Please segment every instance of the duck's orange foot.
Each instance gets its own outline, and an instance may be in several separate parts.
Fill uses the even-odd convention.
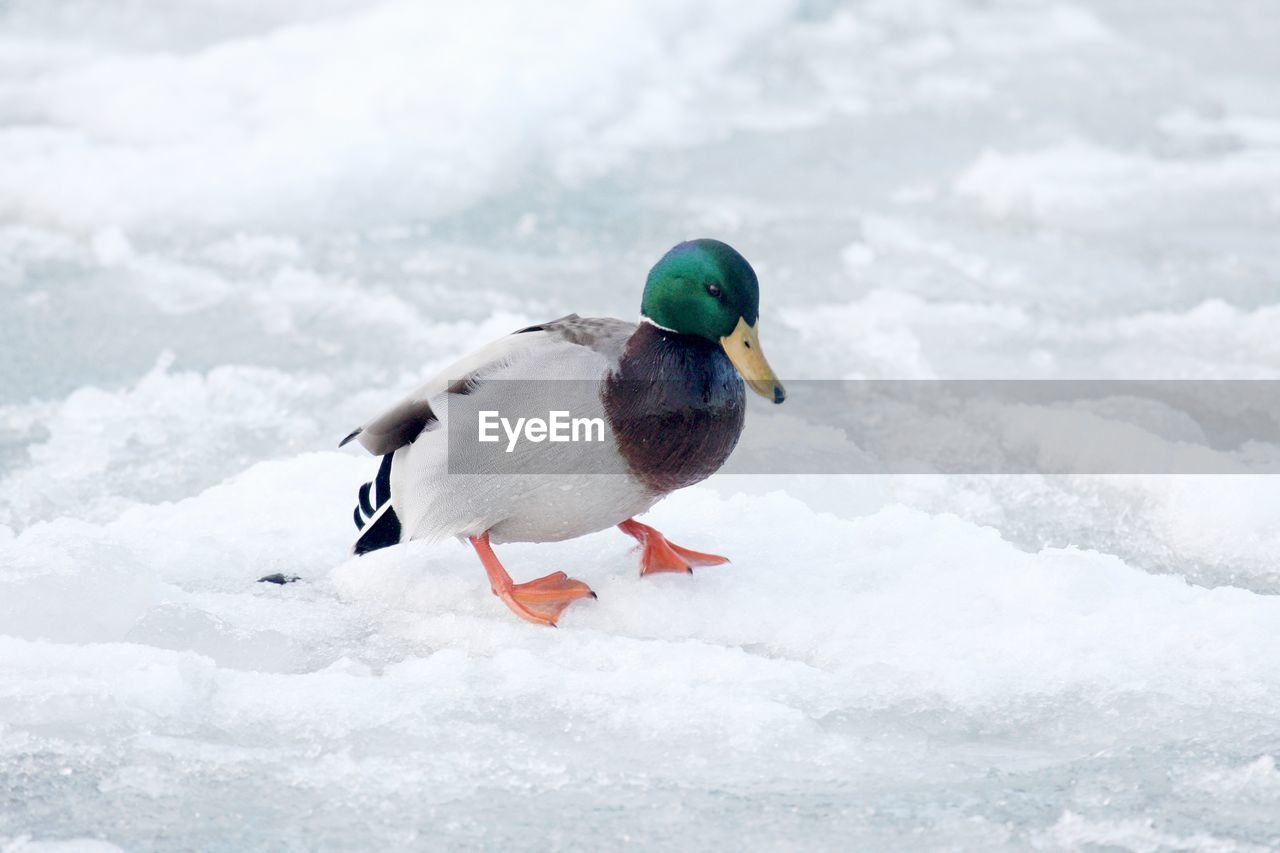
[[[491,548],[487,532],[478,536],[469,538],[487,572],[492,591],[518,616],[536,624],[555,626],[560,615],[573,601],[587,597],[596,598],[595,593],[583,582],[570,578],[563,572],[556,572],[535,580],[515,585]]]
[[[618,525],[619,529],[636,539],[642,547],[641,566],[641,576],[664,572],[692,573],[693,567],[719,565],[729,562],[728,558],[718,555],[691,550],[671,543],[657,530],[630,518]]]
[[[560,615],[573,601],[587,597],[596,598],[595,593],[584,582],[570,578],[563,572],[556,572],[541,578],[527,582],[513,585],[507,590],[495,589],[495,594],[499,596],[513,612],[522,618],[534,623],[555,626]]]

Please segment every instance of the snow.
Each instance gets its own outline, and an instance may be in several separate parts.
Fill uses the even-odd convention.
[[[472,346],[565,312],[633,317],[644,272],[677,239],[716,235],[740,248],[762,275],[762,342],[782,379],[1280,379],[1278,22],[1269,3],[1015,2],[452,4],[206,0],[185,4],[15,0],[0,10],[0,680],[0,852],[128,849],[653,848],[1266,850],[1280,845],[1280,491],[1275,440],[1211,448],[1212,475],[818,475],[724,475],[665,500],[645,519],[685,546],[728,554],[732,565],[640,580],[630,540],[613,530],[565,543],[499,549],[517,580],[561,569],[590,583],[600,600],[573,604],[554,631],[520,623],[490,593],[475,556],[457,543],[417,544],[350,559],[354,491],[376,466],[338,438]],[[1052,434],[1099,430],[1098,470],[1127,436],[1154,460],[1205,435],[1175,410],[1118,399],[1089,411],[1026,406],[993,437],[978,408],[945,421],[946,451],[990,454],[992,465],[1045,454]],[[742,458],[764,459],[776,434],[867,461],[881,448],[802,420],[807,382],[776,412],[753,400]],[[256,581],[275,572],[302,578],[284,587]]]

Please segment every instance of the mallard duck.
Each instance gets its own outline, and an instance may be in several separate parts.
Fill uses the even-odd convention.
[[[359,555],[408,540],[456,537],[471,543],[487,573],[492,590],[518,617],[552,627],[572,601],[595,595],[587,584],[559,572],[515,584],[491,547],[498,542],[557,542],[615,526],[640,543],[641,576],[725,563],[727,558],[678,546],[637,518],[670,492],[706,479],[723,465],[738,441],[744,422],[745,384],[776,404],[786,395],[762,353],[758,332],[758,279],[750,264],[731,246],[713,239],[697,239],[675,245],[649,272],[642,296],[639,323],[571,315],[515,331],[462,359],[347,436],[339,446],[355,440],[383,460],[374,479],[360,488],[354,516],[359,535],[353,550]],[[531,441],[486,446],[478,462],[459,467],[459,436],[479,435],[461,420],[519,404],[526,411],[532,401],[581,417],[599,419],[604,425],[598,444]],[[615,463],[601,474],[598,460]]]

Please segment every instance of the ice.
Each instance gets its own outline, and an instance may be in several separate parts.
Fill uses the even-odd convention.
[[[1197,197],[1234,194],[1254,186],[1276,187],[1280,182],[1280,158],[1269,152],[1248,151],[1220,157],[1208,162],[1178,158],[1158,159],[1147,155],[1116,152],[1076,139],[1041,150],[1015,154],[987,151],[955,180],[954,188],[960,195],[973,196],[990,212],[998,216],[1022,215],[1043,219],[1066,219],[1086,211],[1092,228],[1107,222],[1096,218],[1100,210],[1123,201],[1126,217],[1139,208],[1151,219],[1162,220],[1169,197],[1188,193]]]
[[[3,850],[7,853],[118,853],[122,850],[119,846],[96,839],[86,838],[76,838],[57,841],[35,841],[29,835],[10,838],[0,837],[0,843],[4,844]]]
[[[761,272],[763,343],[783,379],[1279,379],[1280,23],[1269,3],[947,2],[446,4],[209,0],[186,4],[13,0],[0,10],[0,852],[225,849],[989,849],[1262,850],[1280,846],[1280,483],[1260,475],[722,476],[663,501],[647,519],[681,545],[728,554],[732,565],[640,580],[630,540],[614,530],[555,545],[505,545],[500,553],[518,580],[562,569],[590,583],[600,599],[573,605],[553,632],[518,622],[492,594],[469,548],[421,542],[352,559],[351,506],[375,462],[335,443],[354,426],[469,348],[533,322],[573,312],[633,317],[646,268],[677,239],[714,235],[737,245]],[[1130,430],[1155,459],[1203,436],[1198,425],[1165,408],[1119,399],[1096,411],[1028,407],[997,436],[966,411],[947,440],[988,453],[1035,457],[1047,432]],[[1217,471],[1263,470],[1280,458],[1274,443],[1212,448]],[[769,415],[809,443],[869,454],[835,426],[818,429],[752,404],[749,424]],[[744,437],[744,457],[769,453],[766,433]],[[301,579],[284,587],[257,580],[274,572]]]
[[[126,842],[165,837],[165,816],[215,802],[227,816],[185,828],[184,844],[233,843],[242,822],[261,826],[260,841],[370,834],[381,845],[424,839],[502,843],[533,827],[587,846],[617,842],[624,832],[654,844],[703,837],[722,821],[747,821],[766,846],[820,817],[831,836],[898,828],[896,812],[930,800],[958,810],[998,767],[1001,786],[1052,784],[1066,766],[1084,765],[1068,805],[1090,806],[1091,773],[1110,784],[1142,785],[1144,754],[1195,780],[1189,791],[1275,804],[1266,766],[1250,756],[1268,737],[1256,727],[1280,693],[1280,600],[1234,588],[1208,590],[1132,568],[1114,556],[1071,549],[1019,550],[990,528],[894,505],[854,521],[825,515],[782,493],[722,498],[709,489],[693,489],[661,505],[653,522],[694,545],[730,516],[768,521],[734,533],[734,567],[640,582],[625,537],[609,532],[556,547],[512,546],[505,553],[517,575],[564,565],[594,585],[601,600],[568,612],[559,631],[534,632],[508,616],[461,545],[417,546],[329,564],[346,536],[320,509],[344,498],[359,461],[329,452],[262,464],[185,502],[137,508],[102,528],[56,521],[27,529],[6,545],[5,564],[35,550],[56,564],[9,582],[3,645],[5,756],[31,776],[19,794],[28,814],[87,783],[102,809],[92,827]],[[989,812],[1009,827],[1044,820],[1058,834],[1068,817],[1029,801]],[[266,570],[304,573],[307,580],[285,588],[252,584]],[[683,803],[684,819],[653,823],[646,817],[665,804]],[[800,813],[778,821],[754,813],[756,799]],[[133,588],[102,569],[110,555],[130,566]],[[326,803],[321,826],[294,823],[317,802]],[[157,529],[191,531],[181,542],[155,541]],[[637,802],[613,818],[615,790]],[[31,611],[59,599],[65,619]],[[69,613],[66,591],[78,589],[85,609]],[[555,807],[560,829],[545,826],[540,810]],[[1214,746],[1187,746],[1189,729]]]
[[[0,178],[5,214],[79,225],[164,218],[223,223],[241,221],[245,207],[257,207],[260,217],[287,222],[324,216],[337,205],[362,207],[361,221],[450,211],[510,181],[531,157],[551,157],[566,171],[595,170],[628,149],[635,129],[668,128],[673,141],[695,136],[699,125],[679,94],[685,80],[715,73],[744,39],[763,34],[783,16],[789,4],[770,0],[727,15],[733,5],[715,2],[680,16],[678,3],[628,4],[620,7],[503,5],[498,15],[481,7],[386,2],[366,9],[354,4],[321,19],[291,22],[179,52],[152,50],[121,51],[89,34],[80,41],[85,53],[45,67],[41,56],[18,58],[14,72],[31,76],[0,93],[9,111],[28,118],[4,134],[2,151],[17,163]]]

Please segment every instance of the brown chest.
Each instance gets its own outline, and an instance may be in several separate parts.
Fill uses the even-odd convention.
[[[602,393],[605,410],[621,453],[633,475],[656,493],[666,493],[703,480],[722,467],[736,445],[744,424],[745,396],[743,383],[720,347],[701,339],[669,333],[642,323],[627,345],[616,371],[607,376]]]

